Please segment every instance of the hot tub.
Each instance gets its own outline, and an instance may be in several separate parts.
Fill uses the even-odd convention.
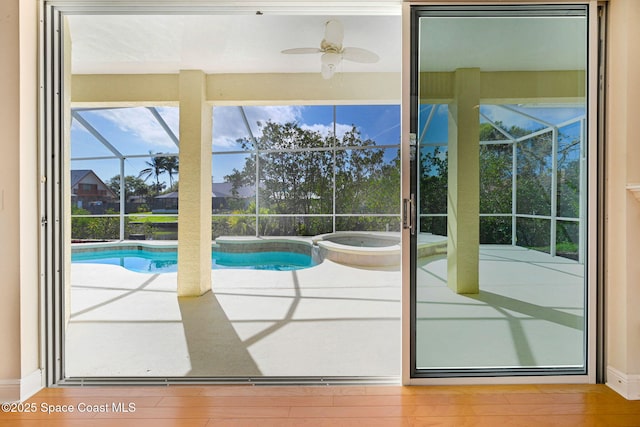
[[[313,243],[319,247],[319,257],[343,264],[357,266],[374,267],[397,266],[400,262],[400,233],[348,232],[337,232],[313,237]]]
[[[338,232],[316,236],[312,241],[319,249],[319,258],[328,259],[342,264],[367,267],[383,267],[396,266],[400,265],[401,247],[401,240],[400,233],[395,232]],[[417,255],[419,259],[436,258],[446,254],[447,248],[447,237],[426,233],[419,233],[417,241]]]

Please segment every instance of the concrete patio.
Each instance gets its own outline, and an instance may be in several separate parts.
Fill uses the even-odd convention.
[[[71,317],[66,336],[66,374],[70,377],[328,377],[332,376],[391,377],[400,375],[400,315],[401,277],[398,269],[376,270],[349,267],[326,260],[315,267],[294,271],[212,270],[213,290],[201,297],[176,297],[176,273],[152,275],[132,272],[117,266],[93,264],[72,264]],[[476,295],[456,295],[446,285],[446,259],[441,257],[422,262],[418,270],[418,325],[418,367],[466,367],[576,366],[582,363],[583,321],[584,312],[583,265],[573,261],[518,247],[486,245],[481,247],[481,293]]]
[[[575,367],[584,364],[584,265],[569,259],[510,245],[480,245],[480,294],[461,295],[453,293],[446,285],[447,267],[445,258],[422,263],[417,270],[417,366],[428,368],[478,368]]]
[[[396,270],[370,270],[353,268],[327,261],[312,268],[294,271],[212,270],[213,291],[201,297],[176,297],[176,273],[150,275],[132,272],[116,266],[93,264],[72,264],[72,312],[66,338],[67,346],[66,369],[69,377],[122,376],[165,377],[170,376],[258,377],[269,376],[398,376],[400,371],[400,272]]]

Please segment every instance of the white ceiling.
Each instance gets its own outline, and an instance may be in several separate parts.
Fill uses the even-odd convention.
[[[110,73],[175,73],[182,69],[200,69],[207,73],[221,73],[320,72],[320,54],[296,55],[283,55],[281,50],[298,47],[319,47],[324,34],[324,23],[330,19],[339,19],[344,25],[344,45],[369,49],[380,56],[380,62],[366,65],[343,60],[338,72],[399,72],[401,68],[401,16],[331,16],[309,15],[302,16],[264,15],[69,15],[69,25],[72,42],[72,73],[77,74]]]
[[[76,74],[109,73],[176,73],[182,69],[200,69],[207,73],[299,73],[320,71],[320,54],[284,55],[281,50],[299,47],[319,47],[324,34],[324,23],[330,19],[339,19],[344,25],[344,45],[365,48],[378,54],[381,60],[373,65],[343,61],[337,72],[399,72],[401,68],[401,16],[366,15],[259,15],[253,14],[231,15],[69,15],[69,24],[72,41],[72,72]],[[586,46],[584,17],[536,18],[422,18],[420,61],[422,71],[451,71],[458,68],[478,67],[485,71],[504,70],[573,70],[585,68]]]
[[[586,66],[586,19],[582,17],[493,17],[455,18],[433,17],[435,18],[421,18],[420,66],[422,71],[452,71],[459,68],[476,67],[488,71],[584,70]]]

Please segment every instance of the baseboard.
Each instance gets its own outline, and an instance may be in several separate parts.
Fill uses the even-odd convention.
[[[0,402],[9,402],[18,401],[20,397],[20,380],[16,379],[14,380],[0,380]]]
[[[44,380],[43,375],[45,371],[38,369],[22,379],[20,383],[20,400],[23,401],[29,398],[35,394],[43,388]]]
[[[43,388],[43,371],[39,369],[21,379],[4,380],[0,380],[0,402],[6,402],[23,401],[34,395],[36,393]]]
[[[628,375],[610,366],[607,369],[607,380],[606,385],[624,397],[629,400],[640,400],[640,375]]]

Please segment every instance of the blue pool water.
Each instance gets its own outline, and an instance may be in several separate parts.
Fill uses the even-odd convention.
[[[129,270],[144,273],[164,273],[177,271],[177,251],[163,252],[139,250],[111,250],[107,251],[96,251],[72,253],[72,263],[94,263],[116,265],[121,266]],[[315,265],[311,256],[292,252],[266,252],[244,253],[232,253],[212,251],[212,269],[225,269],[229,268],[242,269],[271,270],[296,270],[310,267]]]

